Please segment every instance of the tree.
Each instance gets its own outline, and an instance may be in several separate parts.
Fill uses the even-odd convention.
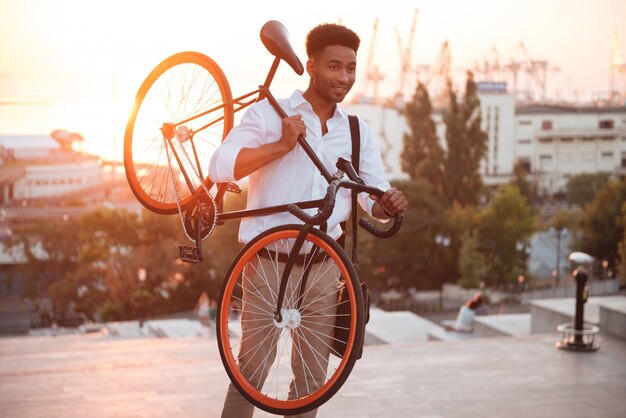
[[[477,205],[482,187],[482,182],[479,170],[481,161],[486,151],[486,133],[481,130],[481,118],[480,103],[472,73],[468,71],[464,100],[460,103],[449,79],[448,88],[449,106],[444,115],[444,120],[446,127],[446,135],[447,151],[444,164],[445,179],[445,193],[448,205],[456,201],[462,205]]]
[[[403,191],[409,203],[409,207],[404,215],[405,220],[398,234],[389,239],[377,239],[360,228],[359,235],[359,272],[361,280],[366,281],[374,289],[380,290],[395,287],[426,289],[435,289],[440,287],[440,282],[438,264],[438,250],[434,238],[441,222],[441,207],[438,201],[433,196],[430,185],[422,179],[417,181],[403,181],[393,182],[394,186]],[[351,242],[347,239],[346,248],[351,248]]]
[[[448,246],[444,247],[445,255],[442,259],[441,272],[443,282],[455,282],[460,276],[460,267],[459,260],[463,239],[463,235],[467,233],[473,234],[480,220],[480,214],[476,207],[471,205],[462,206],[459,202],[454,202],[451,207],[445,210],[443,218],[443,224],[440,231],[444,236],[448,238]]]
[[[572,176],[567,183],[566,188],[566,199],[569,204],[583,206],[594,199],[598,192],[605,187],[609,180],[610,174],[605,172],[600,172],[596,173],[584,173]]]
[[[53,293],[59,297],[53,301],[53,316],[61,321],[65,318],[70,302],[69,291],[67,286],[56,285],[62,280],[74,273],[78,267],[80,252],[80,243],[76,236],[78,225],[76,221],[70,219],[62,222],[41,221],[25,225],[16,229],[13,236],[6,240],[4,244],[14,257],[19,257],[18,254],[22,254],[25,259],[23,263],[18,263],[12,271],[13,275],[22,277],[25,289],[23,296],[34,298],[47,291],[53,285]]]
[[[459,260],[459,268],[460,274],[459,285],[466,288],[478,288],[481,284],[486,282],[487,264],[485,256],[480,252],[478,239],[477,235],[469,231],[463,234],[461,241],[461,246]]]
[[[626,180],[608,182],[585,207],[581,222],[581,232],[582,236],[576,247],[599,259],[605,259],[609,261],[610,266],[614,266],[618,256],[618,243],[622,240],[624,233],[624,227],[620,222],[621,211],[626,199]]]
[[[517,246],[518,242],[524,242],[534,230],[534,221],[530,207],[516,186],[510,185],[504,185],[499,189],[497,194],[481,214],[478,232],[480,251],[485,257],[487,264],[487,284],[496,285],[514,281],[520,273],[524,275],[525,271],[520,271]]]
[[[513,169],[513,176],[511,180],[511,184],[515,185],[520,191],[523,196],[525,197],[529,204],[533,204],[537,198],[537,189],[536,184],[532,183],[528,180],[528,174],[529,174],[522,161],[519,160],[514,163]]]
[[[436,194],[441,194],[443,176],[443,151],[437,139],[435,124],[432,118],[432,107],[427,88],[420,82],[411,101],[407,103],[404,112],[410,132],[403,135],[403,151],[401,157],[402,170],[409,175],[412,180],[423,179],[431,184]]]

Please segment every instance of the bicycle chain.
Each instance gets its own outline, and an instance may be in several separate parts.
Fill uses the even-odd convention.
[[[190,236],[190,235],[185,224],[184,218],[180,204],[181,200],[173,173],[171,162],[171,155],[167,144],[166,142],[165,147],[170,175],[176,197],[176,203],[182,227],[186,237],[193,242],[197,241]],[[188,155],[183,147],[181,148],[190,165],[213,206],[213,223],[210,230],[202,240],[203,241],[207,239],[212,233],[216,224],[216,219],[215,215],[217,212],[216,204],[212,195],[204,184],[195,168],[191,162]]]
[[[213,215],[213,223],[209,231],[206,236],[202,240],[202,241],[206,240],[212,233],[216,225],[216,220],[217,208],[214,199],[212,195],[204,183],[200,175],[196,169],[185,149],[185,148],[181,146],[181,149],[186,158],[189,165],[191,167],[200,183],[201,186],[204,190],[207,196],[212,203]],[[198,199],[199,204],[201,199]]]

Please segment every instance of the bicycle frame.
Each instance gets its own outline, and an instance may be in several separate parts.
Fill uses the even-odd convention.
[[[165,126],[162,130],[172,153],[182,169],[180,159],[171,141],[176,128],[198,118],[232,105],[234,114],[263,99],[267,99],[280,118],[286,118],[287,114],[281,107],[269,89],[281,60],[286,60],[298,73],[302,68],[300,62],[292,51],[283,33],[272,31],[277,28],[273,26],[270,30],[269,40],[262,35],[262,39],[267,48],[275,57],[264,83],[257,89],[182,121]],[[282,321],[281,309],[286,289],[287,280],[302,246],[304,239],[314,224],[313,217],[309,217],[307,222],[302,215],[298,215],[289,207],[295,205],[298,209],[324,208],[329,198],[293,203],[261,208],[227,212],[223,212],[223,198],[226,191],[235,191],[231,183],[220,183],[215,197],[216,207],[216,213],[215,224],[221,224],[227,220],[253,216],[262,216],[282,212],[290,212],[302,220],[304,224],[297,237],[289,255],[282,274],[274,319]],[[364,185],[349,161],[340,159],[338,166],[339,172],[333,176],[323,164],[303,136],[299,135],[298,142],[314,165],[329,184],[329,189],[336,193],[337,187],[344,187],[355,188]],[[196,239],[196,246],[193,260],[197,261],[201,260],[201,234],[203,218],[201,210],[196,218],[198,235]],[[197,153],[193,144],[193,134],[222,121],[223,116],[193,131],[188,139],[192,141],[192,147],[199,173],[202,173]],[[193,198],[192,204],[198,201],[201,194],[205,192],[204,186],[194,190],[192,183],[183,168],[183,174]],[[308,273],[305,273],[301,284],[299,300],[305,287]],[[338,183],[345,172],[352,181]],[[181,247],[181,257],[185,248],[189,251],[190,247]],[[314,247],[311,253],[316,254],[319,248]],[[321,228],[326,229],[325,219]],[[334,206],[334,195],[332,198]]]

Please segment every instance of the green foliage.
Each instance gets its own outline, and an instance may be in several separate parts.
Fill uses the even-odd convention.
[[[518,160],[513,167],[513,177],[511,181],[511,184],[515,185],[530,204],[536,201],[538,193],[536,184],[532,183],[528,180],[528,173],[524,166],[522,162]]]
[[[220,283],[213,260],[209,256],[199,265],[182,264],[178,258],[177,245],[185,241],[178,216],[163,216],[144,211],[140,219],[135,213],[119,210],[100,209],[85,214],[78,221],[55,222],[39,222],[14,231],[14,236],[4,244],[15,253],[23,252],[28,262],[18,265],[13,272],[24,278],[28,297],[50,297],[53,302],[55,319],[61,324],[68,313],[77,314],[95,321],[101,313],[120,319],[130,319],[138,316],[137,294],[150,295],[150,303],[140,305],[152,314],[166,313],[192,309],[199,294],[206,289],[214,299],[218,295]],[[233,244],[216,242],[212,245],[230,262],[235,257],[231,254],[236,243],[236,224],[228,230],[234,240]],[[141,268],[147,271],[145,283],[139,283],[138,272]]]
[[[440,254],[434,242],[434,237],[437,231],[441,216],[441,208],[437,200],[433,198],[432,192],[429,184],[422,180],[416,181],[401,181],[393,183],[394,187],[403,191],[409,203],[409,207],[405,213],[403,226],[397,235],[389,239],[382,240],[372,236],[360,228],[359,233],[359,271],[361,280],[367,281],[370,286],[375,289],[385,289],[391,287],[414,287],[418,289],[434,289],[439,287],[438,267]],[[345,246],[351,248],[350,241]]]
[[[476,88],[472,73],[468,72],[463,102],[459,103],[451,82],[448,80],[449,107],[444,114],[444,121],[446,125],[446,134],[447,152],[444,164],[445,180],[445,193],[448,205],[456,201],[462,205],[478,205],[482,187],[482,180],[479,172],[480,162],[486,151],[487,134],[480,129],[481,120],[480,103],[477,95]]]
[[[444,253],[440,270],[443,282],[455,282],[460,275],[459,266],[460,268],[459,260],[462,243],[462,238],[465,233],[473,233],[480,220],[480,213],[476,207],[471,205],[462,206],[461,204],[455,201],[450,208],[445,210],[443,219],[443,223],[439,232],[449,238],[449,246],[443,249]]]
[[[463,234],[461,241],[461,246],[459,258],[459,269],[461,276],[459,280],[459,285],[465,288],[479,288],[482,283],[486,282],[487,278],[487,264],[485,256],[480,252],[477,234],[469,232]]]
[[[618,244],[624,236],[624,226],[620,221],[622,208],[626,200],[626,181],[609,181],[585,207],[581,222],[581,239],[576,243],[576,247],[599,259],[607,259],[613,267],[618,257]]]
[[[420,245],[430,255],[437,255],[428,260],[437,262],[425,276],[436,275],[436,288],[445,281],[457,280],[458,274],[458,259],[461,246],[461,235],[476,224],[476,208],[483,188],[479,171],[480,162],[486,150],[486,135],[481,129],[480,105],[472,75],[468,73],[464,99],[460,103],[450,81],[448,85],[449,107],[445,112],[444,119],[446,126],[446,151],[439,144],[434,123],[431,116],[432,109],[426,88],[420,83],[411,102],[406,104],[405,115],[410,132],[403,137],[404,146],[402,157],[402,168],[412,179],[425,181],[431,186],[423,191],[431,196],[422,196],[422,199],[435,201],[437,206],[447,209],[443,217],[437,213],[436,221],[429,232],[428,240]],[[437,246],[434,237],[438,234],[447,238],[448,246]],[[431,279],[429,286],[434,286]]]
[[[24,296],[29,297],[35,296],[55,282],[65,277],[76,269],[80,253],[80,245],[76,238],[77,223],[72,220],[61,222],[41,222],[22,226],[14,230],[14,235],[4,242],[5,247],[15,256],[22,253],[26,259],[26,263],[19,264],[12,273],[23,277],[25,288]]]
[[[119,304],[109,301],[108,301],[101,305],[98,312],[99,316],[103,322],[118,321],[123,320],[122,310]]]
[[[587,203],[593,200],[598,192],[605,187],[609,180],[610,174],[605,172],[599,172],[597,173],[584,173],[573,176],[569,180],[566,186],[566,198],[568,203],[583,206]]]
[[[419,82],[412,100],[406,104],[404,112],[410,132],[403,135],[403,151],[401,157],[402,170],[409,175],[412,180],[423,179],[429,182],[437,194],[441,193],[443,162],[443,151],[437,139],[435,124],[432,118],[432,108],[427,89],[423,84]]]
[[[518,274],[525,273],[519,271],[517,247],[518,242],[524,242],[534,230],[534,221],[530,207],[516,186],[506,185],[501,187],[495,197],[481,215],[478,230],[478,237],[480,244],[480,251],[484,254],[488,268],[487,277],[487,284],[495,285],[510,282],[517,279]]]

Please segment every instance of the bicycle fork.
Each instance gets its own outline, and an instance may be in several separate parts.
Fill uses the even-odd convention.
[[[277,301],[276,309],[274,313],[274,320],[279,323],[283,321],[282,312],[282,307],[290,274],[297,259],[305,239],[305,238],[313,226],[310,224],[305,224],[299,233],[289,255],[287,261],[282,273]],[[299,290],[296,308],[298,311],[301,307],[307,280],[315,259],[319,250],[319,246],[314,246],[310,253],[309,263],[305,263],[305,268],[299,288]]]

